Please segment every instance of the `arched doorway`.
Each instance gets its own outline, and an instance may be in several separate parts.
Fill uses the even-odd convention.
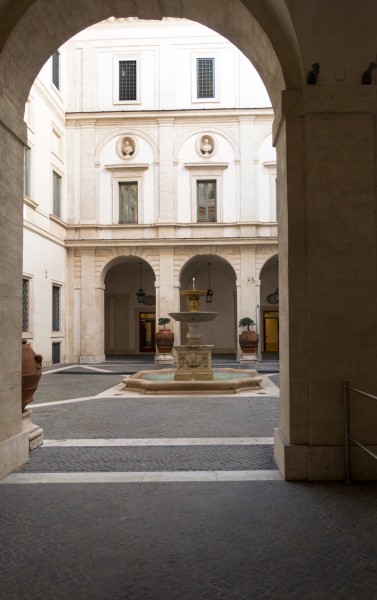
[[[278,358],[279,352],[279,293],[278,270],[278,256],[276,255],[267,260],[260,273],[260,311],[261,315],[260,319],[261,325],[260,336],[262,356],[264,360],[269,360]]]
[[[212,255],[200,255],[192,258],[183,267],[180,278],[181,290],[191,289],[193,285],[198,289],[207,291],[207,296],[203,296],[200,301],[200,310],[217,312],[219,316],[213,321],[201,324],[202,339],[201,344],[214,344],[213,355],[223,356],[228,355],[235,356],[237,349],[236,329],[237,307],[236,276],[233,268],[227,261],[220,257]],[[181,323],[181,343],[185,343],[187,328],[186,323]],[[181,296],[181,311],[188,311],[185,299]]]
[[[124,260],[108,269],[105,278],[105,355],[109,357],[143,353],[155,353],[155,325],[156,317],[155,308],[156,302],[154,286],[155,277],[152,269],[147,262],[136,257],[132,257]]]

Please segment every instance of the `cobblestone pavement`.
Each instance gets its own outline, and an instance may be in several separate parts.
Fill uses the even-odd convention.
[[[226,398],[222,397],[207,397],[203,398],[187,397],[177,398],[163,397],[139,397],[103,398],[87,401],[49,406],[35,407],[31,404],[33,421],[44,429],[44,437],[52,439],[75,438],[110,438],[169,437],[209,437],[272,436],[274,427],[278,425],[278,399],[265,397],[254,398],[231,396]]]
[[[245,447],[235,446],[155,447],[87,448],[41,448],[32,452],[28,463],[19,472],[77,472],[162,471],[186,471],[272,469],[277,468],[273,458],[273,445],[258,445]]]
[[[113,484],[0,486],[0,564],[1,598],[8,600],[348,600],[375,600],[377,596],[376,537],[377,516],[376,511],[377,489],[375,485],[313,484],[290,484],[282,482],[227,483]]]
[[[377,484],[294,484],[281,481],[177,482],[165,483],[62,483],[0,484],[0,600],[377,600]],[[59,373],[52,371],[43,378],[32,408],[32,421],[43,427],[45,439],[66,440],[91,440],[93,447],[47,446],[34,450],[21,472],[29,475],[58,472],[79,475],[87,471],[100,473],[143,471],[275,469],[272,444],[249,445],[101,447],[95,441],[142,439],[187,438],[235,438],[270,437],[278,421],[278,398],[266,395],[218,397],[115,397],[114,392],[90,399],[117,384],[125,366],[119,363],[111,374],[76,366]]]

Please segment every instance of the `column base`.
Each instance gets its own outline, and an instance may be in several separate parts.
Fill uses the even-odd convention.
[[[255,364],[259,362],[258,359],[258,357],[256,353],[242,353],[239,359],[240,364]]]
[[[26,409],[22,414],[22,421],[23,431],[28,434],[29,442],[29,452],[36,448],[43,444],[43,429],[36,425],[32,423],[31,418],[32,410]]]
[[[79,360],[80,364],[84,364],[89,363],[89,364],[105,362],[106,358],[107,357],[103,354],[99,355],[81,355]]]
[[[285,481],[343,481],[345,478],[345,469],[344,446],[317,446],[289,444],[280,429],[274,429],[274,449],[275,459]]]
[[[11,472],[19,468],[28,461],[29,455],[29,440],[27,432],[22,431],[22,432],[0,443],[0,479],[1,479]]]
[[[155,356],[155,364],[166,365],[174,365],[175,363],[175,359],[173,355],[174,354],[169,353],[163,354],[165,353],[160,353]]]

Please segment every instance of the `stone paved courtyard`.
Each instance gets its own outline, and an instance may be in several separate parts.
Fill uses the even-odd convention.
[[[32,452],[28,463],[0,483],[0,597],[9,600],[200,600],[204,599],[241,600],[377,600],[377,484],[322,484],[285,483],[277,477],[272,441],[273,429],[278,423],[278,375],[265,376],[262,391],[227,397],[147,397],[119,394],[119,381],[126,370],[122,364],[112,369],[100,364],[97,371],[78,366],[44,375],[34,400],[32,420],[44,429],[45,444]],[[258,472],[260,480],[242,479]],[[170,480],[157,479],[161,473]]]

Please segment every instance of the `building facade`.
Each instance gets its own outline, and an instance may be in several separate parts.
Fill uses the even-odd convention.
[[[179,293],[195,284],[197,289],[212,290],[210,309],[220,313],[215,321],[203,328],[202,343],[214,343],[217,353],[241,355],[238,343],[238,320],[247,315],[255,321],[260,337],[260,353],[278,351],[276,163],[272,140],[273,111],[265,87],[253,66],[237,48],[211,30],[187,20],[165,19],[160,22],[110,18],[76,35],[60,48],[43,67],[31,90],[25,114],[28,131],[28,147],[25,151],[23,334],[44,357],[44,365],[66,362],[99,362],[110,356],[155,352],[155,336],[157,318],[184,308]],[[177,343],[184,342],[186,330],[173,323]]]

